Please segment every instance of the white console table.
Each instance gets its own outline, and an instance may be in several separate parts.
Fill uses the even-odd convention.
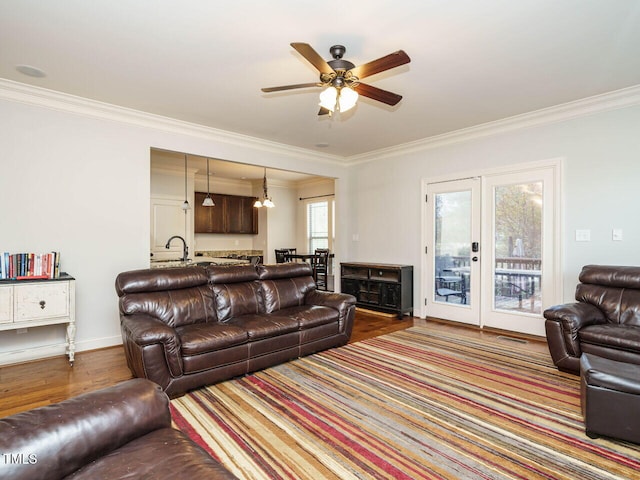
[[[53,279],[15,280],[0,280],[0,331],[13,330],[59,324],[66,324],[66,352],[72,367],[74,362],[76,326],[75,321],[75,279],[64,272],[60,277]]]

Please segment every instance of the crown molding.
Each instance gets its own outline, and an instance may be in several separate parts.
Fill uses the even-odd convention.
[[[96,118],[105,119],[158,130],[202,138],[222,143],[252,148],[294,158],[344,167],[426,150],[509,132],[529,127],[560,122],[579,117],[640,104],[640,84],[630,87],[562,104],[507,118],[366,153],[344,157],[337,155],[323,154],[306,149],[287,145],[149,113],[0,78],[0,100],[8,100]]]
[[[145,112],[39,87],[0,78],[0,100],[7,100],[95,118],[110,120],[147,128],[160,130],[175,134],[180,134],[207,139],[222,143],[252,148],[298,159],[325,163],[333,165],[345,166],[345,158],[340,156],[318,153],[310,150],[248,136]]]
[[[387,148],[348,157],[348,165],[352,166],[377,160],[417,152],[485,137],[497,135],[525,128],[560,122],[601,112],[633,106],[640,104],[640,84],[630,87],[554,106],[459,130]]]

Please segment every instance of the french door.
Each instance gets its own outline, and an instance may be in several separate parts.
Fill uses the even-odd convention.
[[[427,185],[427,224],[430,228],[430,238],[427,245],[427,269],[428,281],[427,312],[429,316],[480,325],[480,291],[478,283],[480,271],[480,254],[479,250],[480,234],[480,179],[465,179]]]
[[[467,323],[544,336],[543,309],[561,300],[557,257],[558,253],[557,170],[553,165],[468,179],[427,184],[427,211],[425,228],[427,243],[425,315]]]

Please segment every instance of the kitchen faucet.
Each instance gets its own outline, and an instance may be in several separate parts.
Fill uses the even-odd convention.
[[[169,249],[171,241],[176,238],[181,240],[183,243],[183,256],[180,260],[186,262],[188,258],[188,249],[187,244],[184,238],[180,236],[177,235],[170,237],[165,246],[166,249]]]

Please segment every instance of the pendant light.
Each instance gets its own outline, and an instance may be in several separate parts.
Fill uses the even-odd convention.
[[[263,207],[272,208],[275,206],[271,199],[268,195],[267,187],[266,170],[266,166],[264,170],[263,185],[263,198],[261,202],[258,198],[254,204],[254,207],[259,208]]]
[[[182,205],[182,208],[185,212],[191,209],[190,205],[188,201],[187,179],[187,157],[186,153],[184,157],[185,171],[185,199]]]
[[[203,201],[202,206],[209,207],[215,206],[215,204],[212,198],[211,199],[209,184],[210,175],[209,170],[209,158],[207,158],[207,194]]]

